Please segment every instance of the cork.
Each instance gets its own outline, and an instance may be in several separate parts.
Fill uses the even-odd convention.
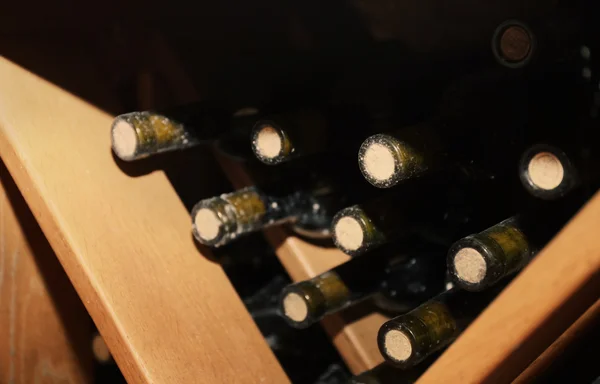
[[[397,330],[389,330],[385,335],[384,343],[385,349],[386,354],[393,359],[397,361],[406,361],[411,357],[412,353],[412,346],[409,338],[404,332]]]
[[[364,169],[368,174],[369,176],[378,181],[384,181],[389,180],[394,176],[396,165],[396,160],[392,152],[389,148],[382,144],[375,142],[370,144],[364,153],[363,163],[364,165]]]
[[[532,184],[541,189],[546,190],[552,190],[558,187],[562,183],[564,176],[564,168],[559,158],[555,155],[549,152],[540,152],[533,157],[529,162],[528,167],[528,174]]]
[[[208,208],[202,208],[197,211],[194,220],[195,227],[198,234],[201,238],[205,240],[210,241],[214,240],[219,234],[221,228],[222,222],[218,217],[215,212]]]
[[[346,216],[348,217],[343,217],[335,223],[334,231],[335,239],[340,246],[350,251],[358,250],[362,246],[364,239],[364,232],[359,222],[355,218]]]
[[[531,50],[531,37],[527,31],[522,27],[514,25],[505,29],[500,38],[500,51],[504,58],[512,62],[518,62],[527,58]]]
[[[284,315],[288,318],[298,323],[303,322],[307,318],[308,314],[308,308],[306,303],[304,299],[298,294],[293,292],[287,294],[283,300]]]
[[[255,147],[259,154],[264,157],[269,159],[274,158],[280,155],[282,150],[282,142],[281,138],[276,129],[270,126],[262,127],[256,136],[255,143]]]
[[[118,120],[114,125],[112,131],[112,141],[113,149],[119,158],[124,159],[132,158],[136,154],[138,146],[138,137],[134,125],[124,120]]]
[[[474,284],[480,283],[485,278],[487,270],[487,265],[484,258],[480,252],[473,248],[468,247],[460,249],[455,255],[453,262],[456,273],[458,278],[469,283]]]
[[[104,364],[108,363],[112,360],[112,356],[103,338],[99,334],[95,334],[92,340],[92,349],[95,359],[100,363]]]

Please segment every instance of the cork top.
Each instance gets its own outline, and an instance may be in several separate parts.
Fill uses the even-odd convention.
[[[267,125],[267,126],[262,127],[256,135],[254,145],[255,149],[259,154],[261,156],[268,159],[272,159],[275,158],[281,154],[283,149],[282,139],[277,130],[271,126]]]
[[[123,160],[129,160],[133,158],[137,151],[138,145],[138,137],[134,125],[122,119],[117,119],[114,124],[111,132],[112,136],[112,143],[113,149],[116,155]]]
[[[358,250],[363,245],[364,237],[364,233],[361,225],[354,217],[346,216],[340,219],[335,223],[334,230],[335,239],[340,246],[350,251]]]
[[[103,338],[98,334],[93,337],[92,344],[92,348],[94,356],[98,362],[104,364],[109,362],[113,358]]]
[[[283,300],[283,305],[284,315],[288,318],[294,321],[299,323],[305,321],[308,315],[308,308],[306,303],[302,296],[297,293],[291,292],[286,295]]]
[[[487,270],[487,265],[485,260],[481,253],[473,248],[467,247],[459,250],[455,255],[453,261],[455,270],[458,278],[469,283],[474,284],[480,283],[485,278]]]
[[[564,176],[564,168],[562,163],[557,156],[549,152],[540,152],[531,158],[528,165],[527,171],[532,184],[537,187],[544,190],[551,190],[557,188],[562,183]]]
[[[500,37],[499,45],[502,56],[507,60],[513,62],[518,62],[526,59],[530,52],[532,44],[530,35],[523,27],[516,25],[512,25],[505,29]]]
[[[194,220],[195,227],[197,232],[201,239],[208,241],[216,239],[220,232],[222,224],[222,222],[214,211],[208,208],[200,208],[196,213]]]
[[[373,142],[368,144],[364,152],[363,164],[365,172],[373,179],[382,182],[386,181],[391,179],[395,173],[396,164],[396,160],[390,148],[378,142]]]
[[[412,345],[408,336],[403,332],[399,330],[389,330],[385,335],[384,342],[385,351],[388,356],[397,361],[405,361],[409,359],[412,355]]]

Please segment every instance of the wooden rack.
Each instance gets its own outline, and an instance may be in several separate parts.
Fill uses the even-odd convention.
[[[110,152],[108,129],[112,117],[4,59],[0,59],[0,155],[11,176],[1,173],[3,188],[15,184],[107,344],[115,360],[130,383],[286,383],[287,378],[220,267],[198,253],[190,235],[190,217],[161,171],[138,177],[129,177],[118,168]],[[574,219],[422,377],[422,383],[508,382],[517,377],[534,359],[552,354],[551,344],[600,296],[600,240],[596,235],[600,222],[600,195],[596,195]],[[345,360],[355,373],[381,362],[375,346],[374,336],[383,317],[375,314],[345,325],[339,317],[331,317],[324,323]],[[305,279],[345,261],[347,257],[336,251],[322,249],[270,229],[266,235],[277,248],[278,256],[294,280]],[[54,345],[62,345],[61,363],[69,364],[69,382],[86,382],[86,371],[75,366],[81,363],[65,344],[45,342],[35,346],[41,357],[50,355]],[[229,176],[240,186],[250,182],[240,169],[226,165]],[[0,211],[2,234],[13,233],[18,223],[4,219],[7,211]],[[0,353],[0,367],[11,367],[11,355]],[[65,339],[60,326],[52,335],[46,335],[47,340]],[[1,204],[16,205],[14,194],[8,194]],[[0,264],[12,261],[1,247]],[[10,316],[0,312],[0,324],[7,320],[11,324]],[[8,271],[0,267],[0,285]]]

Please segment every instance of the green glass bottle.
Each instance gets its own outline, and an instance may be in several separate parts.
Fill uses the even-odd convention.
[[[171,109],[163,112],[147,111],[126,113],[115,117],[111,127],[111,138],[113,151],[122,160],[129,161],[138,159],[164,152],[179,150],[195,146],[203,142],[211,142],[217,139],[231,127],[232,116],[226,109],[206,104],[192,104]]]
[[[579,199],[572,199],[560,204],[541,203],[528,211],[505,220],[481,232],[463,238],[454,243],[450,248],[447,262],[449,272],[455,284],[464,289],[472,291],[480,291],[495,284],[504,278],[513,274],[523,268],[551,239],[569,219],[580,205]]]
[[[192,210],[193,230],[194,237],[201,243],[209,246],[218,247],[226,244],[241,236],[275,225],[286,223],[290,223],[305,233],[321,233],[326,237],[329,233],[329,228],[336,201],[340,198],[333,190],[325,188],[316,190],[299,190],[286,195],[270,195],[258,187],[254,186],[203,200],[196,204]]]
[[[437,132],[440,122],[431,121],[406,127],[393,132],[376,134],[367,138],[362,144],[359,150],[358,159],[360,169],[366,180],[374,186],[380,188],[390,188],[403,181],[415,178],[436,170],[450,163],[446,155],[446,151]]]
[[[285,320],[291,325],[297,328],[305,328],[315,323],[327,315],[341,310],[370,297],[393,284],[395,292],[394,300],[402,302],[406,307],[410,308],[440,292],[444,285],[445,268],[440,261],[440,251],[443,255],[442,248],[431,244],[406,242],[380,249],[349,261],[335,268],[308,280],[289,285],[283,290],[280,301],[281,312]]]
[[[499,292],[501,287],[481,292],[469,292],[454,288],[439,295],[406,314],[390,320],[383,324],[378,334],[378,345],[382,354],[387,361],[403,369],[409,368],[418,364],[433,353],[449,345],[487,306]]]

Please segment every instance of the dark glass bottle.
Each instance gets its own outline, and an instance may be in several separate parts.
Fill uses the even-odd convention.
[[[464,289],[472,291],[479,291],[491,286],[521,269],[544,247],[573,214],[580,204],[574,200],[560,206],[541,205],[531,209],[527,212],[507,219],[481,232],[463,238],[454,243],[448,253],[448,269],[455,284]]]
[[[421,243],[417,244],[406,243],[380,249],[349,261],[311,279],[290,285],[283,290],[280,303],[282,315],[289,324],[298,328],[308,327],[327,315],[344,309],[381,291],[398,280],[404,284],[394,284],[402,292],[396,292],[395,299],[410,308],[440,292],[444,285],[445,268],[440,265],[440,257],[441,247]]]
[[[557,64],[573,63],[579,54],[582,41],[581,20],[573,13],[563,9],[555,13],[543,15],[539,18],[525,21],[513,19],[504,21],[496,29],[492,38],[492,50],[497,62],[510,69],[522,68],[530,65],[550,67]]]
[[[319,232],[327,234],[333,211],[332,204],[335,208],[336,194],[328,188],[307,191],[300,190],[284,196],[271,195],[264,192],[258,187],[254,186],[229,193],[203,200],[196,204],[192,210],[193,230],[194,237],[201,243],[209,246],[218,247],[228,243],[243,235],[258,231],[267,227],[288,222],[299,228],[303,228],[308,232]]]
[[[519,165],[519,176],[524,188],[532,195],[541,199],[552,200],[563,197],[580,185],[580,178],[577,168],[572,160],[573,157],[568,155],[557,146],[546,144],[538,144],[531,147],[524,152]]]
[[[478,224],[490,225],[505,216],[507,211],[514,212],[512,205],[517,202],[504,197],[511,194],[515,186],[490,177],[487,173],[480,174],[475,170],[457,169],[438,177],[424,179],[418,182],[406,184],[393,193],[388,193],[369,201],[342,209],[333,218],[331,231],[334,242],[339,249],[352,256],[357,256],[383,244],[418,234],[429,238],[430,233],[434,233],[445,238],[438,241],[448,246],[458,237],[463,236],[478,228]],[[497,203],[490,205],[489,202],[497,199]]]
[[[394,132],[378,134],[369,137],[362,144],[359,151],[358,160],[360,169],[365,179],[378,188],[388,188],[394,186],[402,181],[418,177],[447,165],[449,161],[446,157],[445,149],[438,134],[436,126],[442,123],[432,121],[403,128]]]
[[[251,137],[252,149],[257,158],[265,164],[272,165],[283,163],[299,157],[305,157],[321,154],[326,152],[333,156],[335,152],[354,151],[370,130],[370,119],[369,114],[359,107],[333,105],[325,107],[320,106],[273,114],[265,117],[256,122]]]
[[[163,112],[147,111],[126,113],[118,116],[114,119],[111,129],[112,148],[114,152],[120,159],[128,161],[147,157],[158,153],[184,149],[197,145],[203,142],[214,142],[231,127],[232,113],[228,109],[207,104],[195,104],[174,108]]]
[[[383,324],[378,334],[378,343],[380,351],[387,361],[403,369],[412,367],[418,364],[433,353],[450,344],[487,306],[495,297],[500,290],[499,287],[494,289],[481,292],[469,292],[454,288],[439,295],[416,308],[410,312],[390,320]]]

